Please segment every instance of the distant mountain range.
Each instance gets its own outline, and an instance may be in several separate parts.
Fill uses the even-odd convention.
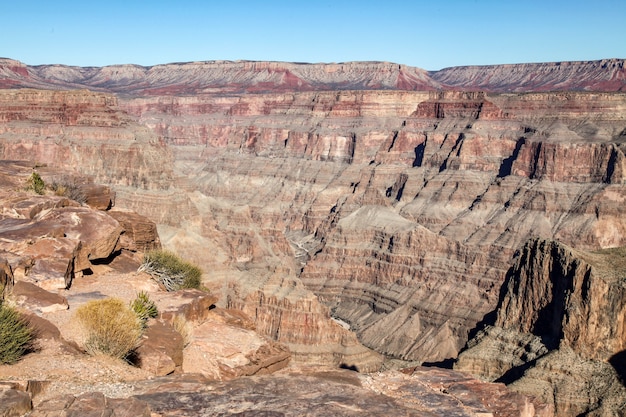
[[[44,65],[30,66],[12,59],[0,58],[0,88],[84,89],[130,95],[184,95],[208,93],[225,93],[289,91],[368,90],[390,90],[433,91],[442,90],[504,92],[569,91],[596,91],[609,92],[626,91],[626,78],[625,59],[610,59],[589,61],[453,67],[435,71],[428,71],[415,67],[385,62],[356,62],[317,64],[253,61],[214,61],[164,64],[148,67],[136,65],[116,65],[101,67],[81,67],[61,65]]]

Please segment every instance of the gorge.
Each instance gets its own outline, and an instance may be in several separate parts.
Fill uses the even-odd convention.
[[[624,378],[626,283],[620,247],[626,246],[625,208],[626,74],[623,60],[451,68],[433,72],[391,63],[300,64],[268,62],[196,62],[143,67],[130,65],[86,69],[59,65],[31,66],[2,58],[0,74],[0,160],[25,160],[87,175],[115,191],[115,207],[134,211],[156,223],[161,243],[204,268],[204,283],[217,298],[216,306],[246,313],[262,336],[288,347],[293,364],[344,367],[366,372],[454,362],[456,368],[487,380],[507,383],[513,390],[536,397],[560,415],[619,415],[626,412]],[[572,386],[576,376],[567,367],[585,368],[585,384]]]

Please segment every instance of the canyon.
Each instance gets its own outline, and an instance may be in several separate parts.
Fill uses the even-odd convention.
[[[300,64],[265,62],[199,62],[142,67],[130,65],[87,69],[59,65],[31,66],[2,58],[0,70],[0,160],[31,160],[35,165],[77,171],[115,191],[114,207],[134,211],[156,223],[160,242],[204,268],[204,281],[219,308],[246,313],[261,336],[289,349],[292,364],[343,367],[366,372],[454,362],[456,368],[538,398],[561,415],[617,415],[624,411],[623,358],[626,342],[623,318],[626,302],[623,271],[603,258],[622,259],[621,251],[605,252],[626,245],[625,219],[626,74],[623,60],[451,68],[433,72],[390,63]],[[574,378],[564,370],[570,365],[586,369],[585,389],[563,390]],[[585,320],[563,311],[584,311]],[[560,379],[550,376],[555,369],[563,369]]]

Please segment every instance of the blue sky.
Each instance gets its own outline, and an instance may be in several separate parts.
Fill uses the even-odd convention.
[[[44,1],[0,0],[3,22],[0,26],[0,56],[16,59],[30,65],[61,63],[66,65],[97,66],[128,63],[150,65],[173,62],[216,60],[270,60],[300,62],[388,61],[434,70],[448,66],[626,58],[626,0],[525,0],[460,0],[304,1],[261,0],[191,1],[131,0],[89,1],[48,0]]]

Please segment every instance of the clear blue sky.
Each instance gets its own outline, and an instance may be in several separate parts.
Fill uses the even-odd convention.
[[[626,0],[464,0],[421,0],[341,1],[223,0],[219,1],[151,0],[72,1],[68,0],[0,0],[0,56],[16,59],[31,65],[60,63],[69,65],[96,66],[131,63],[143,65],[204,60],[268,60],[306,62],[339,62],[361,60],[389,61],[434,70],[450,66],[466,65],[626,58]]]

